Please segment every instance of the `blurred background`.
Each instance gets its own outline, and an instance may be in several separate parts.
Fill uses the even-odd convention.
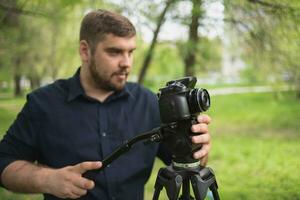
[[[110,1],[106,0],[0,0],[0,139],[4,134],[25,102],[25,95],[36,88],[46,85],[58,79],[72,76],[80,65],[78,52],[79,29],[81,20],[86,13],[93,9],[108,9],[121,13],[129,18],[137,28],[138,36],[138,47],[135,53],[135,61],[130,80],[144,85],[156,93],[167,81],[189,75],[198,77],[197,87],[207,88],[211,95],[212,105],[208,113],[213,119],[210,127],[213,143],[213,148],[210,154],[209,166],[216,172],[221,199],[300,199],[300,164],[299,160],[300,146],[300,0],[294,0],[133,0],[129,1],[119,0]],[[38,200],[42,199],[42,195],[27,195],[15,194],[0,188],[0,200]],[[157,170],[164,165],[157,159],[151,177],[146,186],[145,199],[151,199]],[[168,199],[163,193],[161,199]]]

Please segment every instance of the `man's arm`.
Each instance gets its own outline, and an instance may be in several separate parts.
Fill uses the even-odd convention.
[[[62,168],[58,169],[54,169],[43,166],[26,161],[19,160],[13,162],[6,167],[3,171],[1,175],[1,182],[6,188],[15,192],[30,193],[48,193],[60,198],[68,198],[75,199],[80,197],[86,194],[88,190],[92,189],[95,185],[93,181],[82,177],[82,174],[89,170],[92,170],[101,168],[102,164],[101,162],[83,162],[73,166],[69,166]]]

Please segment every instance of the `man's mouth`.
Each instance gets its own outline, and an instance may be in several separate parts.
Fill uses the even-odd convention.
[[[126,74],[118,74],[117,76],[122,79],[125,79],[126,78]]]
[[[115,76],[121,79],[126,79],[127,75],[128,77],[128,72],[117,72],[119,73],[114,73],[113,76]]]

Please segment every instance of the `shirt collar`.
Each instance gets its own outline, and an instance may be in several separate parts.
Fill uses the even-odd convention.
[[[124,88],[120,91],[115,92],[106,99],[105,102],[107,102],[117,99],[125,97],[129,97],[133,98],[134,96],[130,90],[128,86],[128,84],[126,84]]]
[[[69,102],[75,99],[80,96],[86,96],[83,88],[80,81],[80,68],[79,68],[74,75],[74,76],[69,79],[69,92],[67,101]],[[130,90],[128,86],[128,84],[126,84],[124,88],[120,91],[115,92],[106,99],[105,102],[111,101],[117,99],[128,96],[133,98],[134,96]]]
[[[84,95],[85,93],[80,81],[80,68],[78,68],[78,69],[74,75],[74,76],[69,79],[69,89],[68,100],[67,98],[68,102],[69,102],[73,100],[79,96]]]

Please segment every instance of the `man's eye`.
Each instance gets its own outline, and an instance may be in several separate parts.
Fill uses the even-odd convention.
[[[109,54],[112,55],[118,55],[120,53],[117,51],[109,51]]]
[[[116,49],[109,49],[108,48],[107,53],[112,56],[116,56],[120,54],[122,52],[120,50]]]

